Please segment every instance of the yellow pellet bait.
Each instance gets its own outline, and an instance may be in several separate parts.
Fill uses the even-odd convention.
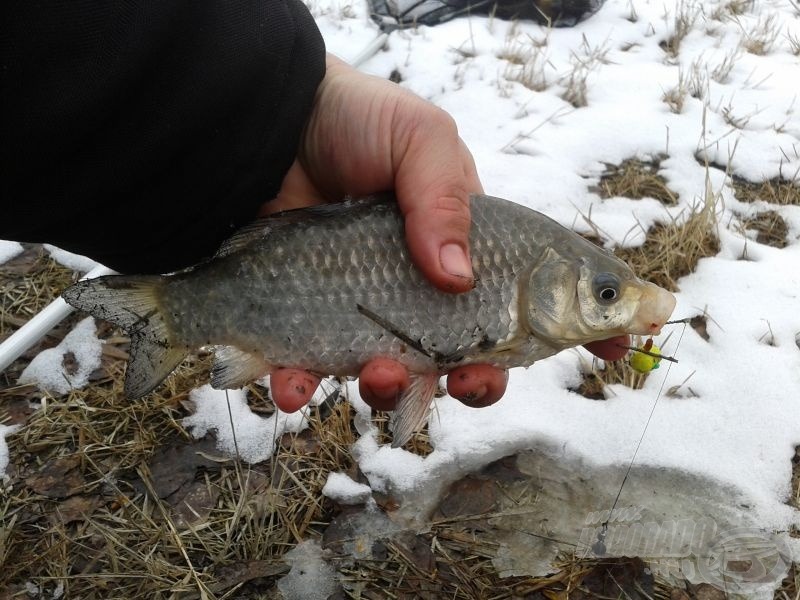
[[[635,370],[641,373],[647,373],[659,367],[661,361],[661,357],[656,357],[640,352],[634,352],[629,361],[630,366]],[[652,339],[648,339],[645,343],[642,349],[653,354],[660,354],[661,352],[660,348],[654,344],[653,345]]]

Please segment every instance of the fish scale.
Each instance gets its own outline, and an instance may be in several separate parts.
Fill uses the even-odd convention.
[[[390,357],[408,366],[413,382],[400,400],[398,440],[407,438],[428,406],[435,389],[434,376],[464,364],[487,363],[502,367],[526,366],[563,349],[625,333],[647,335],[658,332],[673,310],[675,297],[655,285],[640,281],[623,262],[542,214],[506,200],[480,195],[472,196],[470,245],[475,288],[464,294],[449,294],[434,288],[411,262],[405,239],[403,220],[392,195],[281,213],[246,228],[224,245],[217,257],[185,271],[167,276],[114,276],[79,282],[64,292],[64,298],[73,305],[124,327],[132,336],[131,358],[126,379],[126,393],[135,398],[152,390],[194,347],[220,346],[212,376],[214,386],[238,387],[276,367],[296,367],[327,375],[356,375],[371,358]]]
[[[527,246],[525,252],[482,252],[483,248],[499,247],[502,239],[536,235],[525,222],[515,222],[489,202],[473,206],[474,227],[471,241],[476,288],[468,294],[454,295],[441,292],[428,284],[411,262],[405,244],[401,219],[392,204],[380,205],[379,211],[366,204],[302,227],[281,227],[244,249],[167,282],[162,293],[163,311],[174,317],[169,326],[181,344],[191,348],[210,343],[220,343],[261,354],[269,364],[299,367],[326,374],[355,375],[366,361],[377,356],[392,356],[418,370],[435,370],[435,362],[416,351],[357,311],[361,304],[393,324],[412,339],[422,340],[425,349],[447,355],[467,351],[485,340],[505,340],[519,329],[510,308],[519,275],[534,262],[539,246]]]

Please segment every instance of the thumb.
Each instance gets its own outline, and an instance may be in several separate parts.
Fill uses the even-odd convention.
[[[393,127],[396,155],[400,157],[395,173],[395,189],[399,206],[405,218],[406,238],[412,260],[430,282],[441,290],[456,293],[468,291],[474,286],[469,247],[470,215],[469,194],[482,191],[472,156],[458,136],[455,122],[447,113],[414,96],[407,101],[420,103],[414,110],[400,110]]]

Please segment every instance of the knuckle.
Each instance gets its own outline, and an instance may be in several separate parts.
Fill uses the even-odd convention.
[[[463,188],[461,189],[452,189],[445,193],[437,195],[436,199],[431,206],[433,212],[437,213],[454,225],[468,229],[471,219],[469,204],[469,196]],[[451,186],[455,188],[461,186]]]

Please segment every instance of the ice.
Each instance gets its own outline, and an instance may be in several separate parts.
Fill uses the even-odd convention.
[[[277,582],[278,588],[285,600],[327,600],[339,587],[335,569],[324,560],[322,549],[316,541],[303,541],[284,555],[284,559],[291,567],[291,571]]]

